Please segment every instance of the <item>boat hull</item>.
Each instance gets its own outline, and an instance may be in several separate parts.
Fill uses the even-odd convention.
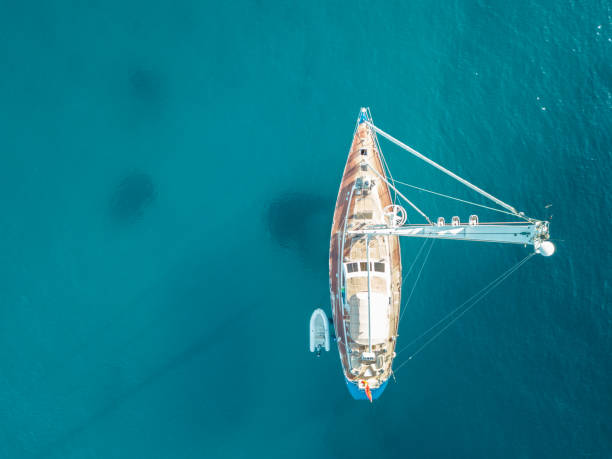
[[[391,374],[399,319],[401,292],[401,258],[398,236],[379,236],[369,239],[347,235],[345,230],[354,230],[363,224],[386,224],[384,208],[393,204],[388,185],[373,173],[372,168],[382,177],[386,176],[375,135],[366,122],[370,120],[367,112],[362,111],[356,129],[344,171],[336,203],[331,233],[329,258],[330,292],[334,325],[342,369],[351,395],[357,399],[365,399],[365,384],[369,385],[373,395],[379,396],[384,389]],[[374,264],[368,264],[367,287],[364,294],[365,273],[348,273],[349,264],[365,265],[366,254],[368,259],[383,265],[384,273],[371,271]],[[370,310],[372,297],[377,299],[374,315]],[[364,183],[375,184],[370,188],[364,187]],[[359,279],[354,274],[363,274]]]

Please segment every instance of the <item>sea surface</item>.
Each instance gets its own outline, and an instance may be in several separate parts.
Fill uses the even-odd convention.
[[[0,18],[0,458],[612,458],[612,319],[610,226],[612,210],[612,3],[608,1],[373,1],[250,2],[62,1],[2,2]],[[408,343],[527,254],[531,248],[446,241],[436,242],[425,265],[418,260],[404,287],[404,299],[415,288],[401,323],[398,349],[396,378],[376,403],[352,401],[343,380],[336,347],[317,360],[308,351],[308,320],[314,307],[329,309],[327,254],[333,208],[358,113],[368,105],[378,126],[532,217],[550,220],[557,252],[552,258],[534,257],[408,362],[423,341]],[[380,142],[395,179],[483,204],[489,202],[386,141]],[[481,221],[507,217],[406,188],[401,189],[432,218],[478,214]],[[421,245],[421,241],[402,240],[405,273]]]

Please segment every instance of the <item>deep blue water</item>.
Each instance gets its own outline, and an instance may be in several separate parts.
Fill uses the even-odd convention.
[[[612,457],[612,319],[610,246],[612,119],[612,5],[609,1],[453,2],[74,2],[3,3],[0,32],[0,457],[12,458],[391,457],[541,458]],[[379,126],[533,217],[552,218],[551,232],[559,251],[551,258],[535,257],[398,372],[397,379],[374,405],[352,401],[343,382],[336,349],[316,361],[307,351],[307,320],[314,307],[328,308],[327,247],[334,202],[359,107],[369,105]],[[529,249],[440,241],[434,246],[400,327],[400,348],[527,253]],[[484,202],[443,175],[385,142],[382,147],[395,176],[413,184]],[[428,195],[409,193],[431,217],[467,216],[473,211]],[[415,255],[419,241],[403,241],[405,267]]]

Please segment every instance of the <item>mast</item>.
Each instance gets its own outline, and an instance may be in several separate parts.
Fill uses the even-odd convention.
[[[513,207],[447,169],[374,125],[370,119],[363,120],[373,132],[374,137],[379,134],[398,146],[424,161],[509,211],[513,215],[526,221],[523,222],[495,223],[478,223],[478,217],[474,215],[470,217],[468,224],[461,224],[458,217],[452,217],[452,225],[447,225],[442,217],[438,219],[437,224],[433,224],[427,215],[397,189],[394,184],[389,182],[386,178],[368,164],[362,162],[361,166],[368,168],[382,180],[423,217],[427,220],[429,225],[371,225],[347,232],[352,235],[365,235],[369,237],[386,235],[440,239],[463,240],[486,242],[520,244],[534,246],[535,252],[547,257],[555,252],[555,246],[549,239],[549,222],[533,219],[525,216],[523,212],[519,212]]]
[[[370,239],[370,235],[368,233],[366,236],[366,248],[367,270],[368,294],[368,352],[370,353],[372,352],[371,339],[371,292],[370,267],[369,244]]]

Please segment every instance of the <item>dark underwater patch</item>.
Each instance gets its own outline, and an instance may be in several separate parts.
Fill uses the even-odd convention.
[[[322,196],[300,192],[289,192],[282,195],[269,204],[266,214],[266,222],[269,233],[274,241],[283,248],[295,251],[303,262],[309,266],[327,266],[327,253],[333,213],[333,199],[327,199]]]
[[[141,217],[145,209],[154,201],[156,192],[153,181],[149,175],[141,172],[132,172],[120,180],[112,194],[109,205],[111,217],[116,220],[125,222],[132,221]]]
[[[136,68],[129,73],[129,86],[132,94],[136,99],[149,104],[156,104],[161,100],[162,90],[162,81],[159,75],[152,71],[142,68]]]
[[[188,321],[196,320],[203,324],[202,333],[191,342],[187,334],[183,340],[188,343],[182,350],[162,360],[156,368],[129,384],[113,383],[113,378],[121,375],[113,368],[103,376],[112,383],[106,401],[93,409],[76,424],[59,435],[45,446],[37,457],[57,457],[75,441],[143,392],[179,371],[187,371],[191,380],[174,382],[184,392],[168,394],[180,404],[184,403],[185,393],[189,394],[191,410],[186,409],[182,415],[206,429],[220,428],[231,429],[237,423],[242,423],[249,413],[255,387],[249,354],[243,352],[242,343],[256,340],[256,332],[252,326],[254,315],[264,302],[253,300],[247,292],[256,286],[247,284],[249,288],[226,295],[228,288],[212,289],[234,281],[233,265],[224,264],[225,258],[236,259],[240,254],[223,251],[221,260],[206,253],[195,252],[194,261],[186,260],[179,264],[174,277],[168,278],[168,285],[158,284],[152,288],[152,294],[164,296],[167,286],[171,286],[164,311],[178,312]],[[141,336],[144,330],[154,330],[159,327],[181,326],[181,321],[165,320],[163,314],[150,320],[123,323],[115,321],[114,327],[132,326],[136,336]],[[222,384],[207,384],[211,367],[224,369]],[[213,299],[221,316],[212,315],[209,309],[201,307],[211,301],[211,291],[219,291],[219,296]],[[134,339],[124,342],[123,346],[143,345]],[[202,381],[201,390],[197,390],[192,380]],[[131,318],[134,311],[131,307],[124,317]],[[226,357],[228,350],[232,357],[227,361]]]

